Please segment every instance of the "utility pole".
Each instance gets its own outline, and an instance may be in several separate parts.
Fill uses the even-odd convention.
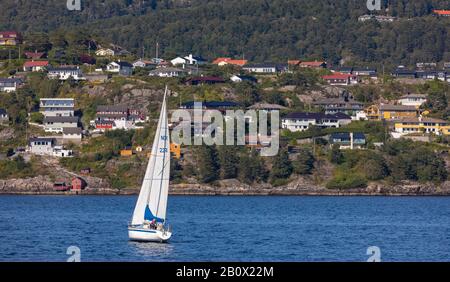
[[[159,42],[157,42],[156,45],[156,57],[155,57],[158,61],[159,57],[158,59],[159,53]]]

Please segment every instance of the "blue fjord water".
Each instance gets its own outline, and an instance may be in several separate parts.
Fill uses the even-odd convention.
[[[170,197],[168,214],[175,233],[169,244],[139,243],[129,242],[127,236],[127,225],[134,207],[136,197],[122,196],[84,196],[76,197],[54,196],[0,196],[0,261],[66,261],[69,256],[66,252],[68,247],[77,246],[81,251],[81,261],[282,261],[365,261],[370,257],[366,253],[368,246],[380,247],[382,261],[450,261],[450,197],[198,197],[182,196]]]

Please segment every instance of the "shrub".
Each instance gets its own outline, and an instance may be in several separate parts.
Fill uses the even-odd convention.
[[[358,174],[346,173],[342,173],[344,174],[339,174],[337,175],[327,183],[326,187],[329,189],[344,189],[361,188],[365,188],[367,185],[367,180],[362,176]]]

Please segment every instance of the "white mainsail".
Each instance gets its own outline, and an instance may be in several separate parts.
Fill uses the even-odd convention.
[[[166,103],[167,88],[166,86],[158,124],[154,141],[146,172],[134,212],[132,220],[132,225],[142,225],[146,219],[150,221],[154,219],[158,222],[164,223],[166,219],[166,213],[170,173],[170,142],[168,126],[168,121]]]

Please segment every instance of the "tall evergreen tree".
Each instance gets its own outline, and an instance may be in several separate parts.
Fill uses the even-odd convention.
[[[293,167],[291,161],[289,160],[289,156],[288,151],[284,149],[279,152],[279,153],[275,158],[273,164],[270,174],[270,176],[273,180],[276,179],[285,179],[289,178],[293,171]]]
[[[209,183],[214,181],[219,178],[219,172],[220,166],[218,160],[216,146],[199,146],[196,149],[196,156],[198,172],[198,177],[200,182],[205,183]]]

